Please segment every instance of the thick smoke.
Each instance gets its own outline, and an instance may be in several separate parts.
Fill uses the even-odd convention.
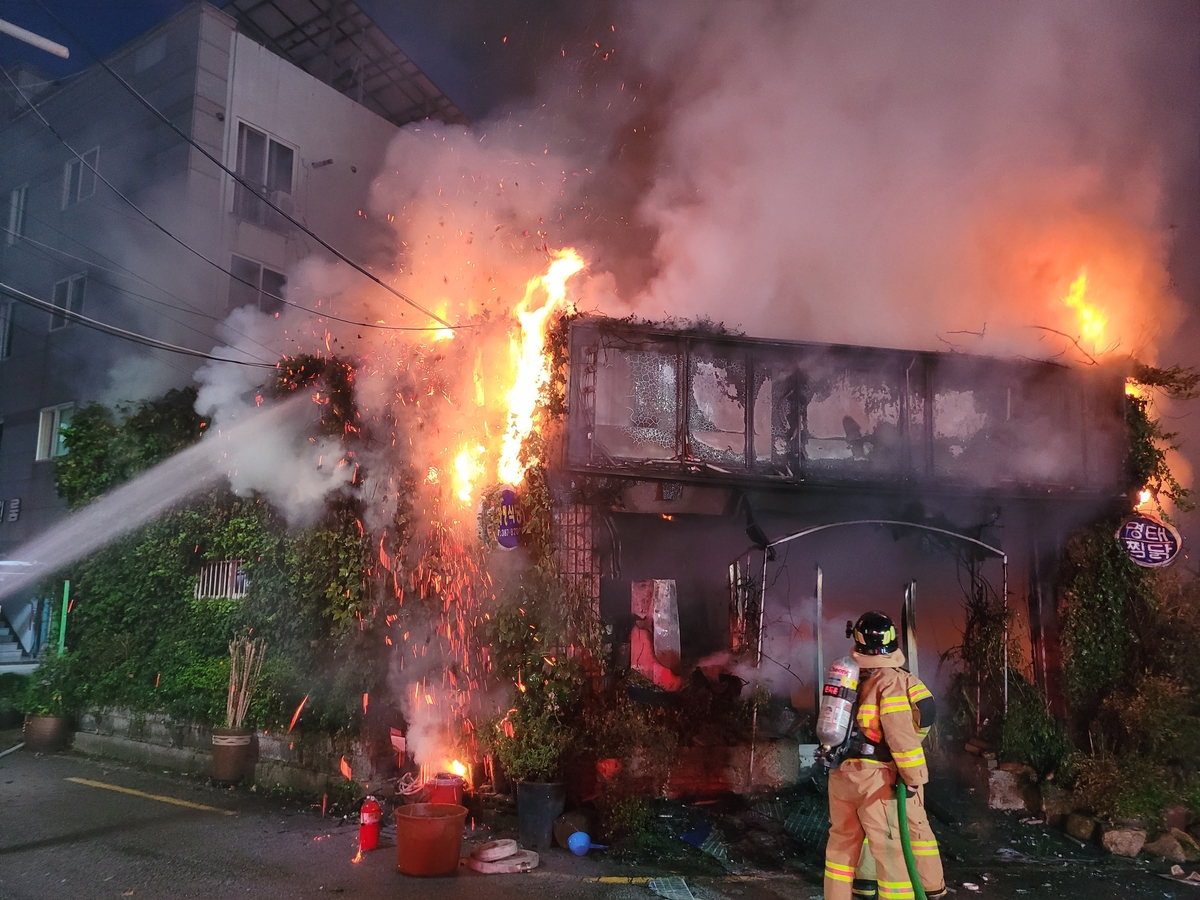
[[[505,425],[512,310],[555,249],[575,245],[590,267],[569,285],[578,306],[620,316],[710,318],[754,336],[1050,358],[1079,363],[1137,357],[1149,363],[1181,317],[1167,274],[1169,224],[1164,218],[1164,189],[1178,177],[1180,137],[1194,134],[1196,74],[1190,49],[1197,27],[1187,5],[1003,4],[630,4],[594,42],[567,50],[546,68],[541,96],[467,127],[423,123],[400,130],[376,179],[367,215],[394,234],[392,257],[362,261],[389,283],[461,330],[400,332],[350,325],[288,307],[276,319],[243,310],[230,317],[229,344],[240,352],[337,353],[360,363],[355,399],[378,449],[364,460],[368,527],[381,532],[396,515],[403,469],[421,485],[418,514],[468,524],[479,486],[495,482],[494,449]],[[430,317],[342,265],[311,258],[289,274],[290,300],[355,321],[413,328],[434,328]],[[325,448],[284,436],[261,450],[262,468],[241,470],[239,487],[261,489],[302,516],[345,477],[315,464]],[[254,378],[227,365],[202,369],[199,408],[222,422],[254,402]],[[471,502],[456,503],[452,486],[456,453],[485,447]],[[1101,312],[1104,333],[1088,336],[1079,310],[1063,301],[1082,274],[1088,279],[1085,300]]]
[[[655,177],[638,211],[659,232],[654,254],[659,270],[636,301],[647,312],[711,316],[755,334],[928,349],[947,347],[1045,357],[1062,351],[1064,341],[1031,326],[1046,326],[1079,337],[1081,323],[1061,300],[1082,270],[1089,276],[1089,299],[1109,316],[1105,336],[1086,349],[1147,357],[1179,321],[1165,269],[1168,231],[1161,212],[1168,144],[1195,115],[1179,85],[1195,81],[1177,19],[1194,20],[1180,7],[1098,7],[1093,4],[825,4],[792,5],[713,4],[671,8],[637,5],[633,35],[645,39],[643,58],[654,76],[674,85]]]

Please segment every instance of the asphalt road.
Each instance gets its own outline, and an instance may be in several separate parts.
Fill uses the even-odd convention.
[[[600,881],[630,876],[599,856],[577,859],[559,849],[546,854],[542,868],[523,875],[483,876],[464,870],[448,878],[414,879],[397,873],[393,832],[385,831],[384,846],[355,863],[358,826],[322,816],[318,810],[240,790],[219,789],[199,781],[71,754],[40,756],[18,751],[0,759],[0,899],[39,900],[46,898],[270,898],[329,897],[494,900],[572,897],[647,900],[654,895],[643,881]],[[1166,867],[1094,857],[1083,859],[1043,859],[1035,864],[1006,862],[982,845],[978,854],[946,860],[949,878],[958,898],[1086,897],[1090,900],[1200,896],[1200,888],[1178,886],[1153,874]],[[822,895],[819,884],[793,875],[768,875],[744,879],[688,878],[696,900],[814,900]],[[963,887],[963,881],[979,886],[979,892]]]

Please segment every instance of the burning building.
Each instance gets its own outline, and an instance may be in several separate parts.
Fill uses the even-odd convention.
[[[615,658],[627,661],[632,628],[631,584],[665,578],[677,584],[680,651],[687,664],[723,656],[720,664],[793,697],[796,706],[812,708],[819,652],[842,655],[844,623],[868,609],[880,609],[898,618],[906,607],[915,666],[935,684],[941,656],[961,640],[964,597],[984,579],[999,593],[1005,580],[1026,654],[1022,668],[1043,687],[1054,684],[1057,649],[1052,585],[1055,563],[1069,534],[1099,511],[1126,500],[1124,374],[1116,370],[938,353],[756,339],[710,331],[668,329],[586,316],[571,325],[569,402],[558,487],[572,499],[567,520],[591,523],[583,532],[595,549],[597,601],[614,635]],[[567,554],[578,568],[592,563],[586,555]],[[802,540],[780,540],[809,530]]]

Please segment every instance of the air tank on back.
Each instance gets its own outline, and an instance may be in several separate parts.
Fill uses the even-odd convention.
[[[852,722],[852,715],[858,691],[860,670],[858,665],[851,657],[847,656],[834,661],[829,668],[822,689],[821,703],[816,728],[817,740],[825,752],[839,746],[848,738]]]

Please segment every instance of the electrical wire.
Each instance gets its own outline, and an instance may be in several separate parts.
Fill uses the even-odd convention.
[[[148,214],[116,187],[62,137],[30,99],[24,94],[8,72],[0,67],[0,71],[28,106],[56,139],[74,155],[78,161],[142,218],[167,237],[201,260],[238,282],[281,303],[319,317],[358,327],[389,331],[420,332],[454,330],[478,327],[477,323],[463,325],[427,326],[394,326],[353,320],[307,307],[265,290],[259,286],[240,277],[185,242]],[[368,272],[368,276],[394,294],[401,295]],[[345,260],[357,270],[365,271],[351,261]],[[260,200],[267,201],[256,193]],[[298,226],[310,234],[306,228]],[[434,316],[439,322],[444,320]]]
[[[155,107],[117,72],[40,0],[36,0],[39,6],[108,73],[145,108],[214,164],[273,210],[302,231],[328,251],[385,290],[447,328],[455,327],[411,298],[387,284],[374,274],[344,254],[270,200],[258,193],[254,186],[226,166]]]
[[[199,316],[218,322],[222,320],[218,317],[195,309],[185,309],[94,276],[93,269],[110,272],[119,277],[130,277],[138,279],[187,305],[187,301],[136,274],[124,275],[116,270],[75,255],[26,236],[19,236],[12,246],[20,246],[28,252],[35,252],[44,258],[49,258],[48,253],[53,253],[88,266],[87,279],[133,298],[138,298],[189,315]],[[213,338],[210,333],[159,311],[154,310],[165,319],[191,331],[206,339]],[[277,353],[271,348],[241,332],[236,332],[239,336],[254,344],[271,356]],[[81,244],[85,248],[106,259],[100,252]],[[140,303],[135,299],[137,305],[147,308],[146,303]],[[12,234],[9,229],[0,229]]]
[[[47,301],[41,300],[6,284],[0,282],[0,292],[17,301],[104,333],[153,348],[218,362],[224,362],[258,368],[275,369],[277,364],[255,361],[231,359],[169,343],[95,320]]]

